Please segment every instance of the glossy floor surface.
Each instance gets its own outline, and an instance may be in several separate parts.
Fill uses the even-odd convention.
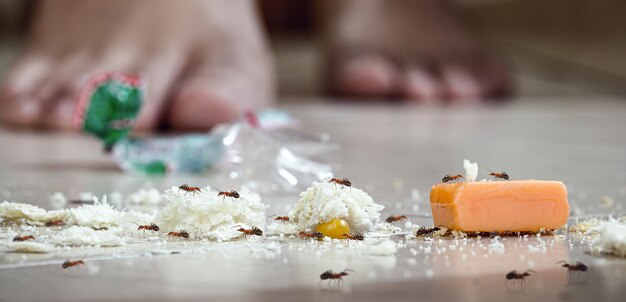
[[[453,300],[478,301],[526,300],[545,301],[621,301],[626,294],[626,259],[588,255],[588,247],[563,236],[545,236],[524,238],[512,237],[500,239],[501,247],[490,238],[433,241],[393,239],[398,245],[397,253],[385,256],[368,254],[369,246],[381,240],[373,238],[361,243],[321,243],[282,238],[254,239],[224,243],[171,241],[159,248],[143,243],[108,249],[78,248],[62,253],[43,255],[0,253],[0,301],[134,300],[297,301],[382,301],[447,301]],[[573,220],[588,215],[624,215],[626,205],[626,100],[594,96],[566,99],[524,99],[494,107],[464,107],[456,108],[368,105],[364,106],[330,103],[285,107],[309,132],[326,134],[342,146],[332,158],[337,176],[346,177],[387,207],[382,214],[408,214],[414,223],[430,224],[428,198],[430,187],[447,173],[462,172],[462,160],[466,158],[479,163],[482,177],[486,177],[486,168],[505,171],[515,179],[554,179],[563,181],[568,187]],[[48,197],[58,190],[71,197],[88,190],[98,195],[114,192],[128,194],[148,184],[160,189],[184,183],[229,186],[233,181],[219,171],[199,176],[144,177],[124,174],[103,154],[97,141],[89,137],[73,134],[20,132],[0,128],[0,197],[5,200],[34,203],[49,209]],[[263,202],[271,205],[267,214],[278,214],[297,200],[297,193],[262,193]],[[355,270],[341,285],[319,282],[319,274],[328,269],[338,271],[347,268]],[[561,260],[585,262],[589,272],[572,275],[554,263]],[[505,282],[505,274],[514,269],[536,271],[523,283]],[[81,257],[87,253],[86,265],[77,269],[62,270],[59,264],[68,257]],[[611,205],[599,202],[608,198],[615,202]]]

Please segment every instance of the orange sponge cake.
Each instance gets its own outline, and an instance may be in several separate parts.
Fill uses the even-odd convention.
[[[569,206],[567,198],[567,188],[562,182],[556,181],[519,180],[515,181],[491,181],[448,183],[433,185],[430,196],[430,202],[435,226],[445,226],[454,230],[466,232],[534,232],[543,228],[547,230],[557,229],[565,225],[569,216]]]

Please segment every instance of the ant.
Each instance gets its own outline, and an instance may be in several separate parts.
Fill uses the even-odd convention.
[[[525,278],[531,275],[530,273],[536,273],[535,271],[531,270],[527,270],[526,272],[522,273],[517,273],[517,270],[513,270],[506,275],[506,280],[505,282],[512,279],[514,284],[516,280],[521,280],[521,283],[524,284],[525,280]]]
[[[179,189],[185,191],[185,195],[190,192],[194,195],[197,193],[195,192],[201,192],[202,190],[201,188],[197,187],[189,186],[188,184],[184,184],[180,186],[179,185]]]
[[[302,231],[298,233],[298,236],[304,239],[305,238],[314,238],[320,240],[318,239],[323,239],[324,235],[322,233],[318,232],[308,232]]]
[[[442,178],[442,182],[446,183],[447,182],[453,181],[464,178],[462,175],[453,175],[447,174]]]
[[[155,232],[160,230],[159,226],[153,223],[149,224],[151,225],[138,225],[138,229],[136,230],[146,230],[155,231]]]
[[[35,240],[35,237],[31,235],[16,235],[13,239],[12,241],[22,241]]]
[[[416,237],[432,234],[433,233],[440,230],[440,228],[438,227],[428,228],[424,227],[420,227],[417,231],[416,233]]]
[[[262,230],[257,227],[253,226],[249,229],[246,229],[242,227],[241,227],[236,231],[242,232],[247,239],[247,236],[262,236],[263,233]]]
[[[108,227],[103,227],[95,228],[94,226],[93,230],[99,231],[108,230]]]
[[[575,271],[576,272],[586,272],[588,268],[587,267],[586,265],[581,262],[575,262],[577,263],[573,265],[568,263],[565,261],[558,261],[560,262],[556,262],[556,264],[564,263],[560,266],[567,268],[567,269],[570,274]]]
[[[76,266],[80,265],[84,265],[85,264],[83,260],[75,260],[73,261],[69,259],[68,259],[62,264],[62,268],[65,269]]]
[[[491,173],[488,175],[492,176],[497,179],[508,180],[509,180],[509,175],[505,172],[504,171],[500,172],[494,172],[490,170]]]
[[[234,190],[230,190],[232,191],[221,191],[218,193],[218,197],[220,196],[227,197],[236,198],[240,198],[240,196],[238,192]]]
[[[343,237],[348,240],[357,240],[361,241],[364,240],[364,235],[360,234],[342,234],[342,238]]]
[[[189,234],[186,231],[182,230],[181,231],[175,232],[170,232],[166,235],[169,236],[176,237],[189,238]]]
[[[332,178],[327,182],[342,185],[347,187],[351,187],[352,185],[351,181],[350,181],[346,178]]]
[[[53,226],[57,226],[64,225],[64,224],[63,220],[51,220],[53,221],[49,221],[44,224],[48,227]]]
[[[390,215],[386,220],[387,223],[391,223],[407,219],[407,216],[403,215]]]
[[[288,222],[290,221],[289,216],[277,216],[277,217],[273,219],[276,221]]]
[[[332,270],[328,270],[321,274],[320,277],[320,282],[323,280],[329,280],[329,285],[331,280],[338,280],[338,284],[343,281],[343,277],[347,276],[350,274],[347,272],[351,272],[356,273],[356,271],[349,269],[345,269],[345,270],[339,273],[333,273]]]

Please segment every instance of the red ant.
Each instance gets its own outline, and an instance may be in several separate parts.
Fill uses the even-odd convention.
[[[560,262],[556,262],[556,264],[564,263],[560,266],[567,268],[567,269],[570,274],[575,271],[576,272],[586,272],[588,268],[587,267],[586,265],[581,262],[575,262],[577,263],[573,265],[568,263],[565,261],[558,261]]]
[[[349,269],[345,269],[345,270],[339,273],[333,273],[332,270],[328,270],[321,274],[320,277],[320,282],[323,280],[329,280],[329,285],[331,280],[335,280],[339,281],[337,282],[339,283],[343,281],[343,277],[348,276],[348,272],[351,272],[356,273],[356,271]]]
[[[390,215],[386,220],[387,223],[391,223],[407,219],[407,216],[403,215]]]
[[[416,237],[427,235],[434,233],[435,231],[439,231],[441,229],[438,227],[428,228],[424,227],[420,227],[417,231],[416,233]]]
[[[305,238],[314,238],[320,240],[318,239],[323,239],[324,235],[322,233],[318,232],[308,232],[302,231],[298,233],[298,235],[299,237],[304,239]]]
[[[69,259],[68,259],[62,264],[62,268],[65,269],[76,266],[80,265],[84,265],[85,264],[83,260],[75,260],[73,261]]]
[[[35,237],[31,235],[16,235],[13,239],[14,243],[16,241],[22,241],[35,240]]]
[[[529,270],[523,273],[517,273],[517,271],[515,270],[513,270],[506,275],[506,279],[507,279],[505,282],[512,279],[514,284],[516,280],[521,280],[521,283],[524,284],[525,282],[525,278],[531,275],[530,273],[536,273],[535,271]]]
[[[166,235],[169,236],[176,237],[189,238],[190,235],[185,231],[183,230],[176,232],[170,232]]]
[[[249,229],[246,229],[242,227],[241,227],[236,231],[242,232],[247,239],[247,236],[262,236],[263,233],[262,230],[257,227],[253,226]]]
[[[492,176],[497,179],[509,180],[509,175],[505,172],[504,171],[500,172],[494,172],[490,170],[491,173],[488,175]]]
[[[49,221],[44,224],[48,227],[53,226],[57,226],[64,225],[64,224],[63,220],[51,220],[53,221]]]
[[[364,240],[364,235],[360,234],[342,234],[342,238],[343,237],[348,240],[357,240],[361,241]]]
[[[350,181],[346,178],[332,178],[327,182],[342,185],[347,187],[351,187],[352,185],[351,181]]]
[[[276,221],[289,222],[290,220],[289,216],[277,216],[277,217],[273,219]]]
[[[136,230],[146,230],[155,231],[155,232],[160,230],[159,226],[153,223],[149,224],[151,225],[138,225],[138,229]]]
[[[236,198],[240,198],[240,196],[238,192],[234,190],[230,190],[232,191],[221,191],[218,193],[218,197],[220,196],[227,197]]]
[[[465,177],[461,176],[463,175],[453,175],[447,174],[442,178],[442,182],[446,183],[447,182],[454,181]]]
[[[201,192],[202,190],[201,188],[197,187],[189,186],[188,184],[184,184],[178,187],[181,190],[185,191],[185,195],[190,192],[191,192],[194,196],[196,192]]]

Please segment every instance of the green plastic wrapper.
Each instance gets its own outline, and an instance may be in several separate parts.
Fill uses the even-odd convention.
[[[117,73],[104,73],[96,76],[89,80],[80,94],[72,121],[75,128],[98,137],[103,143],[105,149],[122,170],[129,172],[138,172],[150,175],[163,174],[171,172],[200,173],[215,165],[216,161],[222,156],[223,146],[221,142],[221,135],[205,134],[191,134],[176,136],[132,137],[130,133],[138,116],[143,102],[144,92],[142,81],[138,77]]]
[[[144,92],[141,81],[138,77],[116,73],[105,73],[93,77],[87,84],[79,96],[73,119],[73,127],[96,136],[102,140],[106,150],[110,150],[116,142],[127,137],[132,129],[141,108]]]

